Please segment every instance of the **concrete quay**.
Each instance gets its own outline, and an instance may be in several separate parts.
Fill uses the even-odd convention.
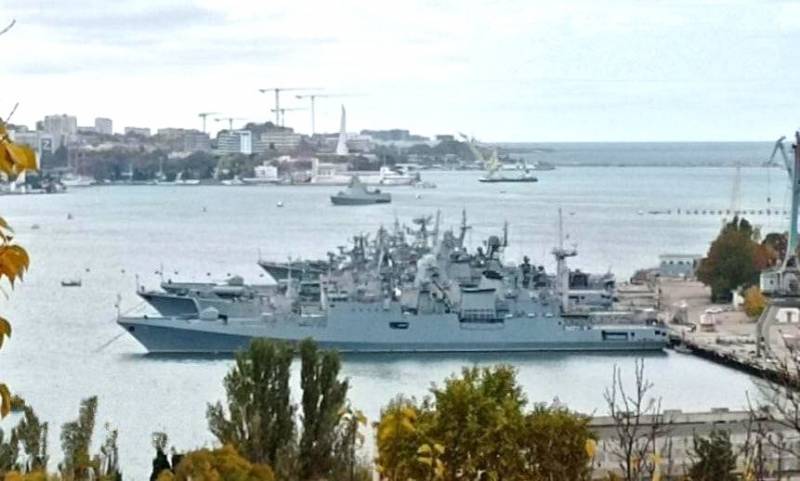
[[[669,324],[671,332],[671,343],[676,350],[684,350],[698,356],[765,379],[774,378],[780,361],[789,361],[789,353],[785,339],[793,339],[800,335],[800,331],[797,324],[782,324],[771,328],[771,345],[772,357],[757,357],[756,352],[756,321],[748,317],[741,308],[736,308],[730,304],[715,304],[710,302],[710,289],[697,281],[672,280],[662,279],[657,282],[656,288],[659,293],[660,316]]]

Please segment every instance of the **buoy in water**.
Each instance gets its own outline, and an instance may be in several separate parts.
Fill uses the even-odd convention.
[[[421,194],[416,194],[416,199],[421,199],[422,195],[421,197]]]
[[[278,201],[277,203],[277,207],[283,207],[283,205],[284,205],[282,201]]]

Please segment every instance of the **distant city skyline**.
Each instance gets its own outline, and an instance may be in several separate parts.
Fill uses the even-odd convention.
[[[771,140],[800,128],[800,64],[794,61],[800,38],[800,3],[791,1],[718,1],[641,3],[627,0],[562,2],[521,1],[493,4],[476,1],[325,3],[303,0],[289,4],[240,0],[169,2],[77,0],[73,2],[4,0],[0,25],[16,19],[18,24],[0,40],[5,53],[0,114],[5,116],[16,101],[21,104],[11,121],[32,127],[47,115],[64,113],[77,116],[79,125],[92,125],[96,117],[110,118],[117,133],[127,126],[157,128],[203,128],[198,112],[220,112],[219,117],[237,117],[237,123],[274,121],[274,95],[257,90],[275,87],[317,87],[306,92],[349,95],[316,100],[316,132],[337,132],[340,103],[348,109],[348,130],[401,128],[426,136],[463,132],[488,142]],[[286,111],[286,125],[305,135],[312,129],[309,110]],[[281,107],[309,109],[309,102],[288,91],[281,96]],[[211,135],[228,124],[208,118],[208,130]]]

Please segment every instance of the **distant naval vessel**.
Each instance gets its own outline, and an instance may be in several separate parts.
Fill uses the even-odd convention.
[[[576,309],[570,302],[570,273],[565,260],[577,253],[561,246],[553,250],[558,266],[554,279],[529,265],[504,266],[501,255],[507,244],[507,229],[502,237],[490,236],[484,248],[470,254],[464,247],[465,217],[458,235],[446,230],[440,240],[438,225],[432,231],[427,228],[430,218],[417,219],[418,230],[395,228],[393,232],[381,228],[373,242],[356,235],[353,249],[338,256],[316,280],[291,277],[280,283],[274,293],[265,293],[262,300],[246,295],[232,302],[212,304],[208,292],[188,290],[181,295],[196,300],[196,314],[120,317],[117,322],[152,353],[230,353],[242,349],[254,338],[268,338],[293,343],[312,337],[320,346],[346,352],[502,352],[525,351],[616,351],[661,350],[667,343],[667,328],[654,319],[640,319],[628,313],[602,312],[591,309]],[[244,306],[228,310],[237,302]]]

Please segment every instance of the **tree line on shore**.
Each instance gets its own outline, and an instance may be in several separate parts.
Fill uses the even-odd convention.
[[[725,428],[694,436],[690,464],[678,467],[670,460],[671,446],[666,445],[671,422],[652,393],[653,384],[645,378],[643,361],[637,361],[634,382],[626,382],[616,367],[605,397],[614,432],[603,439],[606,451],[618,462],[613,472],[596,472],[599,437],[590,424],[591,418],[559,404],[530,404],[517,381],[516,372],[511,366],[468,367],[430,388],[429,395],[421,399],[398,396],[387,403],[372,426],[375,445],[372,460],[365,454],[366,417],[348,402],[349,381],[340,375],[341,361],[337,352],[321,350],[310,339],[297,346],[260,339],[238,354],[224,381],[226,401],[208,404],[207,421],[217,445],[168,456],[168,436],[163,433],[153,433],[154,456],[150,481],[314,481],[367,481],[375,470],[385,481],[529,480],[536,481],[570,481],[596,479],[635,481],[676,479],[690,481],[765,480],[770,474],[768,454],[762,447],[774,437],[763,414],[771,412],[769,421],[800,434],[800,423],[790,424],[800,411],[797,386],[772,380],[762,393],[772,394],[752,410],[755,421],[744,446],[734,446]],[[0,476],[7,481],[121,481],[123,477],[117,445],[118,431],[109,426],[97,452],[92,451],[98,399],[92,396],[81,403],[77,419],[61,426],[62,461],[50,472],[47,442],[48,424],[40,420],[31,407],[19,401],[20,420],[7,437],[0,434]],[[300,403],[293,403],[290,390],[291,364],[295,355],[300,356]],[[795,404],[786,405],[787,393],[794,393]]]

